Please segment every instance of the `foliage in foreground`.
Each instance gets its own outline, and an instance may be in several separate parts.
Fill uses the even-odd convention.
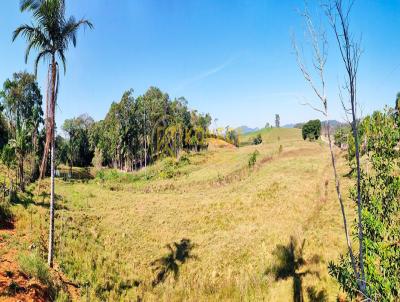
[[[400,134],[396,124],[396,117],[392,111],[376,112],[362,122],[364,132],[368,133],[366,142],[365,163],[362,167],[361,179],[362,215],[365,272],[366,272],[366,285],[368,297],[374,300],[385,301],[392,301],[400,295],[400,226],[399,215],[400,179],[398,175],[400,167],[398,144],[400,138]],[[330,274],[336,278],[343,289],[348,293],[351,298],[358,296],[357,285],[350,261],[349,255],[339,257],[339,262],[329,264]],[[351,197],[356,201],[356,187],[351,190]],[[354,224],[354,232],[358,234],[358,224]]]

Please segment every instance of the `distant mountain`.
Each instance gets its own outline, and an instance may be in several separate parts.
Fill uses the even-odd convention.
[[[336,120],[329,120],[330,127],[332,128],[336,128],[346,125],[346,123],[340,122]],[[323,124],[321,125],[325,125],[326,122],[324,121],[320,122]]]
[[[336,128],[345,125],[345,123],[340,122],[336,120],[329,120],[329,121],[331,128]],[[299,129],[301,125],[305,123],[306,122],[302,123],[293,123],[287,124],[281,127],[286,128],[290,128],[299,127]],[[326,122],[325,121],[321,121],[322,126],[324,126]]]
[[[281,127],[283,128],[295,128],[293,127],[297,124],[292,123],[290,124],[286,124]]]
[[[247,126],[243,125],[244,126],[241,126],[235,129],[235,130],[241,134],[246,134],[251,132],[258,131],[259,129],[258,127],[254,128],[251,128]]]

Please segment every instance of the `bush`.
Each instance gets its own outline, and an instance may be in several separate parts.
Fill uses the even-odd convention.
[[[256,145],[261,144],[262,142],[262,138],[261,134],[258,134],[253,140],[253,144]]]
[[[94,155],[92,159],[92,163],[93,167],[97,169],[101,169],[103,164],[104,159],[103,156],[102,151],[97,148],[95,148]]]
[[[7,222],[11,220],[12,216],[12,214],[10,208],[10,204],[7,202],[3,202],[1,203],[0,204],[0,224],[4,222]]]
[[[311,120],[309,121],[303,125],[302,130],[302,136],[304,140],[309,139],[310,141],[312,140],[316,140],[320,137],[321,129],[321,124],[320,120]]]
[[[177,167],[178,164],[177,163],[173,158],[166,158],[163,163],[163,166],[161,171],[160,172],[160,177],[162,178],[169,179],[174,177],[178,174]]]
[[[259,155],[259,151],[257,150],[255,150],[252,154],[251,152],[248,162],[248,166],[249,168],[253,168],[257,160],[257,156]]]
[[[348,138],[351,134],[351,130],[350,126],[343,126],[341,127],[336,129],[335,133],[334,134],[334,144],[339,147],[341,147],[346,144],[348,143]]]
[[[27,254],[21,254],[19,257],[19,262],[22,273],[23,272],[30,277],[38,279],[42,283],[47,285],[51,285],[50,278],[50,273],[47,265],[39,255],[35,253],[31,253]]]
[[[190,159],[188,155],[189,154],[183,154],[179,159],[179,163],[182,167],[183,166],[190,164]]]

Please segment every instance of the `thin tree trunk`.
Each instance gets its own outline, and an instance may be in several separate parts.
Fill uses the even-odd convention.
[[[55,62],[55,58],[53,57],[51,66],[49,66],[47,82],[46,107],[45,127],[46,129],[46,140],[41,164],[40,169],[39,179],[43,179],[45,177],[46,171],[47,166],[48,154],[50,148],[50,144],[51,138],[50,139],[51,132],[50,134],[51,109],[50,109],[52,101],[53,96],[53,92],[55,85],[55,71],[53,67],[52,67]]]
[[[366,292],[366,287],[365,278],[364,265],[363,244],[364,246],[363,239],[362,212],[361,195],[361,184],[360,186],[361,180],[360,159],[359,146],[358,133],[356,124],[355,109],[356,108],[352,107],[353,124],[352,126],[353,130],[353,134],[355,142],[355,146],[357,171],[357,201],[358,223],[358,228],[359,250],[360,271],[361,273],[360,290],[365,296]]]
[[[24,167],[23,156],[20,161],[19,168],[20,186],[22,192],[26,191],[25,190],[24,181]]]
[[[345,231],[346,241],[349,253],[351,259],[351,263],[357,279],[359,278],[359,274],[358,272],[354,255],[349,234],[346,216],[340,186],[340,180],[338,176],[336,165],[336,161],[333,149],[333,146],[330,133],[330,126],[327,112],[327,108],[325,108],[327,123],[326,121],[327,129],[327,133],[328,139],[331,158],[332,165],[334,173],[335,181],[335,185],[338,198],[340,204],[343,222],[344,227]]]
[[[54,191],[55,183],[54,185],[55,155],[55,117],[56,95],[56,64],[55,59],[53,56],[52,64],[52,68],[51,99],[50,108],[49,133],[49,142],[51,142],[51,181],[50,204],[50,217],[49,238],[48,265],[53,268],[54,246],[54,201]]]
[[[54,194],[55,196],[54,191],[55,184],[54,184],[55,156],[54,132],[52,136],[51,151],[51,182],[50,203],[50,219],[49,238],[49,242],[48,261],[48,265],[53,268],[54,246]]]

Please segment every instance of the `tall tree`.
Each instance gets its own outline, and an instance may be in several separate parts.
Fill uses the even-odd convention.
[[[89,139],[92,151],[97,149],[97,154],[101,154],[102,163],[122,170],[129,171],[142,166],[161,157],[168,156],[177,157],[182,149],[198,151],[206,147],[206,136],[212,120],[210,114],[199,114],[195,111],[190,111],[187,106],[187,101],[182,97],[171,101],[168,95],[155,87],[150,87],[144,95],[134,98],[132,89],[125,92],[120,101],[112,104],[104,120],[94,123],[89,132]]]
[[[359,244],[358,267],[355,273],[359,290],[364,297],[367,298],[366,287],[366,279],[364,265],[364,247],[365,243],[363,239],[362,203],[361,180],[360,150],[359,141],[358,123],[359,119],[357,111],[358,107],[357,94],[357,79],[360,56],[361,56],[361,49],[359,43],[355,41],[350,29],[350,13],[353,6],[353,1],[346,1],[347,5],[343,0],[336,0],[327,6],[326,12],[335,35],[339,50],[341,59],[345,68],[345,82],[344,86],[347,93],[348,101],[343,100],[342,95],[340,95],[343,107],[348,117],[352,130],[352,135],[354,139],[355,150],[356,168],[357,179],[356,180],[356,191],[357,211],[358,215],[357,220],[358,238]]]
[[[276,114],[275,117],[275,124],[276,128],[280,128],[280,118],[279,114]]]
[[[355,279],[359,280],[359,273],[355,253],[354,253],[348,227],[347,216],[345,210],[340,178],[337,169],[337,162],[333,147],[333,143],[331,138],[328,105],[328,97],[326,91],[326,85],[325,70],[327,58],[327,50],[328,44],[325,31],[322,29],[316,29],[310,15],[307,6],[302,14],[304,18],[307,31],[307,35],[310,42],[311,56],[313,59],[312,66],[314,66],[314,72],[310,71],[305,63],[294,37],[293,38],[293,47],[295,51],[297,62],[304,78],[308,83],[318,99],[320,104],[316,106],[310,103],[304,103],[317,112],[322,113],[326,120],[325,124],[328,140],[332,166],[335,182],[336,191],[341,211],[347,247],[350,260],[350,265]]]
[[[61,61],[65,74],[66,68],[66,52],[71,43],[76,47],[77,33],[78,29],[83,26],[93,27],[92,23],[84,19],[77,20],[72,16],[66,19],[65,12],[65,0],[21,0],[21,11],[28,10],[32,12],[34,21],[33,25],[24,24],[18,27],[13,34],[13,42],[20,34],[25,38],[28,44],[26,51],[25,60],[27,62],[31,48],[37,49],[38,53],[34,63],[36,76],[39,61],[48,59],[50,62],[48,73],[48,81],[46,105],[46,140],[40,175],[42,179],[45,173],[47,162],[48,153],[51,146],[51,176],[50,221],[49,244],[48,262],[49,266],[53,267],[54,245],[54,176],[55,144],[55,114],[56,100],[58,91],[59,75],[58,61]]]
[[[31,179],[33,178],[38,164],[37,156],[38,150],[38,143],[39,127],[42,122],[42,97],[34,75],[24,72],[14,73],[12,79],[8,79],[4,82],[3,89],[0,93],[2,101],[2,105],[8,124],[10,131],[10,141],[13,145],[13,149],[18,160],[18,171],[20,188],[24,190],[25,181],[24,172],[24,163],[26,160],[26,156],[30,154],[31,160]]]

